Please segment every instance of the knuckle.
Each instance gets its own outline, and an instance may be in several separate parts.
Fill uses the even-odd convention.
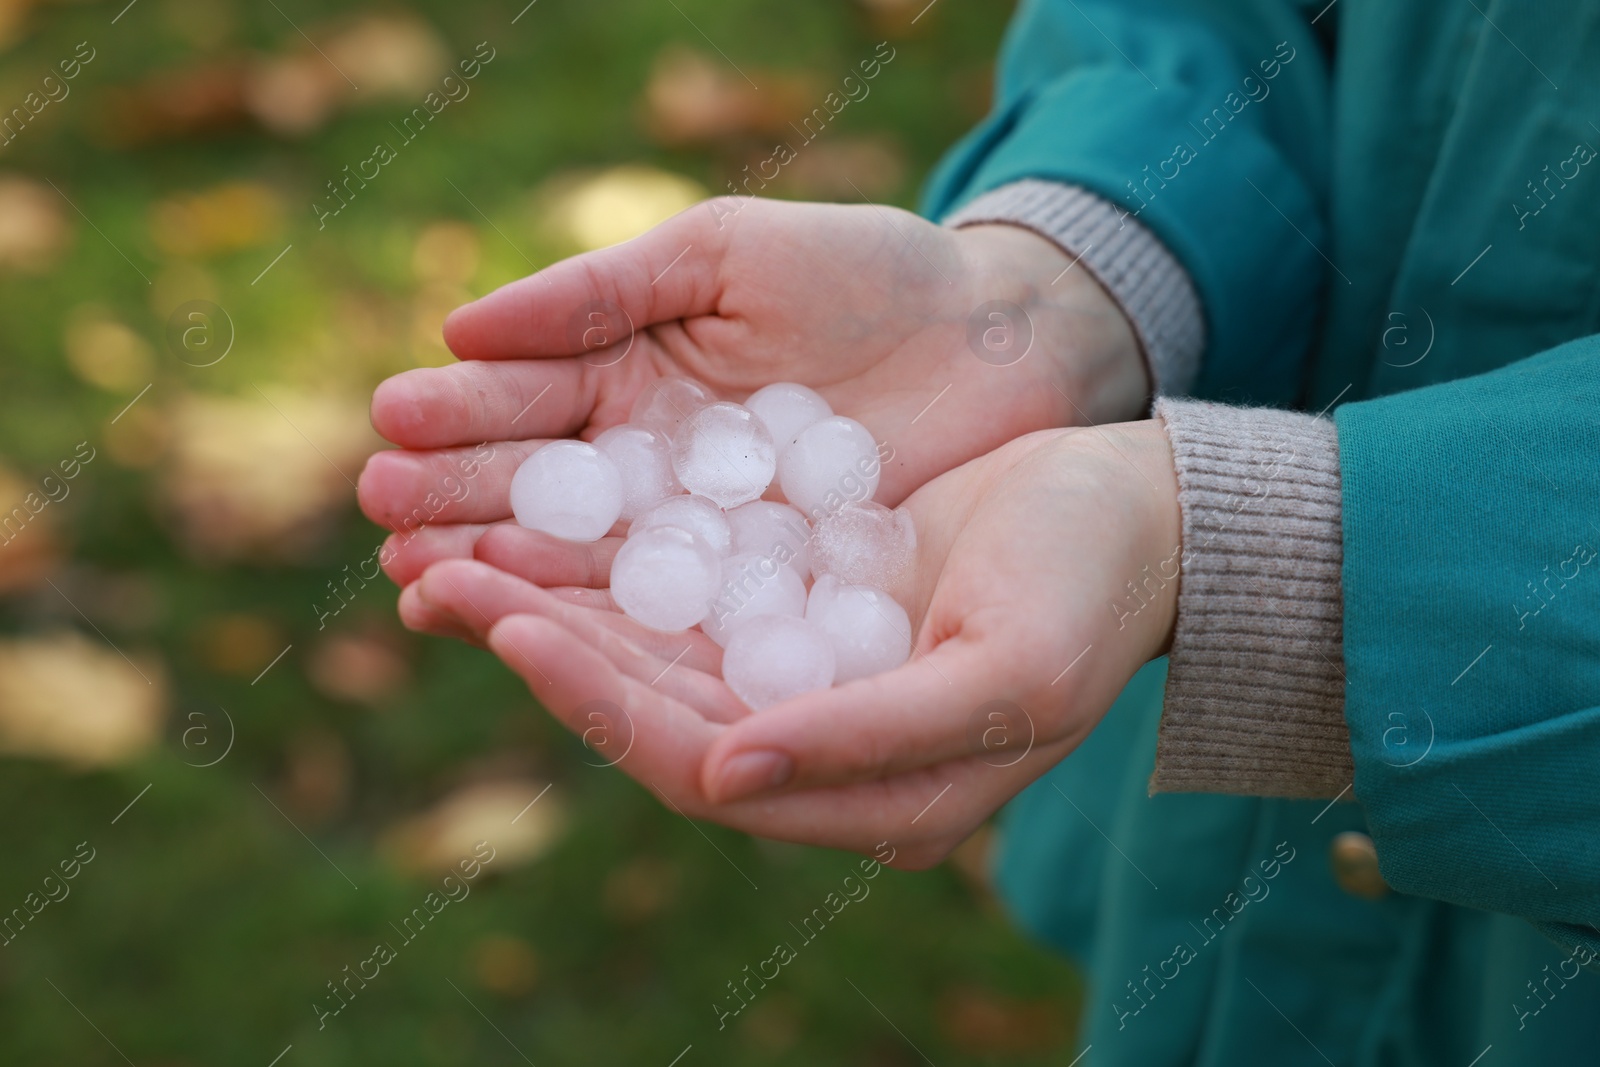
[[[847,755],[844,769],[863,776],[876,779],[886,776],[892,769],[896,753],[896,740],[876,731],[868,731],[857,742],[856,746]]]
[[[578,563],[577,584],[587,588],[596,588],[602,586],[609,577],[609,566],[604,564],[594,544],[584,546]]]

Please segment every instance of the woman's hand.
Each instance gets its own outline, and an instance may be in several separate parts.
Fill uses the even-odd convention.
[[[1140,665],[1165,651],[1176,611],[1176,575],[1180,522],[1170,446],[1159,422],[1143,422],[1093,429],[1046,431],[1018,439],[927,484],[904,503],[916,520],[919,550],[913,579],[895,593],[909,608],[917,635],[911,660],[898,669],[750,713],[718,677],[721,651],[700,633],[654,634],[613,611],[604,588],[611,545],[575,546],[507,525],[481,538],[478,562],[450,561],[428,568],[410,601],[435,624],[483,639],[563,722],[679,811],[769,837],[868,852],[888,840],[900,866],[936,863],[999,806],[1081,743]]]
[[[1025,230],[996,224],[951,231],[894,208],[722,199],[696,206],[631,242],[565,260],[455,311],[445,324],[445,338],[462,363],[401,373],[380,385],[371,404],[374,426],[401,449],[374,455],[360,478],[360,501],[369,518],[397,533],[381,556],[391,577],[406,586],[436,559],[468,557],[487,526],[509,520],[508,484],[520,461],[549,438],[575,435],[588,439],[626,419],[639,390],[660,376],[687,375],[736,400],[767,383],[790,380],[816,387],[839,413],[856,418],[895,452],[883,471],[878,498],[893,505],[925,482],[1026,432],[1056,426],[1127,419],[1141,412],[1148,390],[1146,371],[1128,322],[1098,283],[1050,242]],[[990,354],[981,343],[1017,339],[1032,331],[1031,350]],[[980,307],[1001,300],[1026,313],[992,317]],[[977,322],[977,347],[969,340],[970,320]]]

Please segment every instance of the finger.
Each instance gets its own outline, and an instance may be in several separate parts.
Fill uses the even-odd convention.
[[[461,640],[481,647],[482,641],[478,634],[471,628],[462,624],[453,613],[441,610],[421,597],[417,582],[403,588],[398,600],[397,609],[401,621],[407,628],[417,632]]]
[[[445,560],[430,566],[415,584],[420,599],[434,611],[450,619],[482,640],[495,622],[506,615],[529,610],[530,599],[540,591],[529,583],[472,560]]]
[[[478,442],[569,436],[586,423],[596,403],[597,376],[580,360],[472,362],[404,371],[382,382],[375,390],[371,406],[371,422],[380,435],[398,445],[413,449],[471,445]]]
[[[418,529],[389,534],[379,555],[380,564],[391,580],[403,587],[415,582],[430,565],[443,559],[471,559],[475,544],[489,531],[498,527],[478,524],[452,524],[439,526],[425,526]]]
[[[587,645],[601,652],[631,677],[689,707],[709,721],[727,723],[747,716],[749,711],[720,678],[721,649],[700,632],[664,633],[647,629],[619,614],[568,605],[548,599],[531,605],[536,612],[564,626]]]
[[[551,601],[596,611],[613,611],[609,595],[601,591],[570,588],[543,590],[529,582],[474,560],[446,560],[429,567],[415,584],[422,599],[438,612],[446,613],[481,639],[498,619],[508,614],[533,611],[536,605]],[[597,601],[586,599],[599,596]]]
[[[475,560],[443,560],[427,569],[415,584],[422,599],[435,611],[446,615],[481,638],[501,618],[508,614],[537,612],[555,605],[582,609],[587,612],[615,614],[614,606],[606,592],[566,587],[549,590]],[[674,648],[674,655],[683,648],[681,639]],[[665,638],[682,634],[661,634]],[[650,632],[639,626],[641,632]]]
[[[556,595],[560,591],[541,591],[547,594],[540,599],[537,610],[551,619],[587,634],[592,632],[584,628],[591,624],[609,629],[664,662],[672,662],[688,669],[712,674],[720,681],[722,650],[707,636],[697,631],[664,632],[648,628],[613,610],[600,610],[566,601]],[[740,718],[749,713],[743,702],[734,701]]]
[[[590,351],[585,335],[590,307],[605,304],[619,307],[636,332],[656,323],[712,313],[720,295],[720,266],[730,228],[718,225],[721,216],[734,213],[721,201],[709,201],[686,210],[633,240],[558,262],[533,275],[511,283],[451,313],[444,325],[444,337],[451,350],[464,360],[582,355]]]
[[[592,543],[570,542],[541,531],[531,530],[512,524],[489,527],[475,544],[472,554],[479,560],[545,588],[564,586],[599,588],[608,587],[611,564],[625,539],[618,537],[608,537]]]
[[[679,797],[696,794],[695,768],[716,732],[724,727],[711,723],[684,705],[623,672],[607,656],[584,642],[570,628],[543,616],[517,614],[502,618],[488,633],[489,648],[522,678],[547,709],[570,730],[593,743],[595,727],[604,727],[606,760],[645,784]]]
[[[721,651],[707,636],[694,631],[667,633],[651,630],[606,608],[582,605],[477,561],[445,561],[427,571],[417,585],[424,602],[483,639],[494,623],[509,614],[537,613],[569,627],[636,677],[650,685],[667,684],[669,694],[724,722],[749,713],[716,676],[720,669]],[[710,689],[698,682],[680,687],[679,679],[694,676],[714,684]]]
[[[737,724],[713,747],[702,773],[707,795],[723,801],[776,788],[801,788],[821,784],[870,781],[971,754],[967,734],[972,715],[981,705],[1005,696],[994,676],[994,651],[982,643],[957,637],[889,672],[792,699]]]
[[[592,610],[614,613],[620,613],[620,609],[617,605],[609,589],[590,589],[570,586],[558,587],[547,590],[551,596],[562,602]]]
[[[369,520],[393,530],[414,530],[426,525],[458,523],[493,523],[511,518],[510,484],[520,464],[546,441],[499,442],[470,449],[444,449],[428,451],[390,450],[375,453],[368,460],[358,480],[358,502]]]

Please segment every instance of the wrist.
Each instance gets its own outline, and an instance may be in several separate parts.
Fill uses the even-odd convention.
[[[1075,494],[1090,486],[1074,509],[1093,516],[1097,533],[1094,559],[1082,562],[1094,592],[1083,595],[1086,617],[1097,620],[1091,642],[1112,652],[1121,684],[1144,664],[1169,652],[1175,632],[1181,581],[1183,531],[1175,453],[1162,420],[1156,418],[1086,428],[1073,428],[1034,435],[1050,442],[1049,460],[1062,477],[1061,485]]]
[[[1135,629],[1143,663],[1169,652],[1177,620],[1183,553],[1183,531],[1175,453],[1164,423],[1158,417],[1100,429],[1101,435],[1125,462],[1121,470],[1135,515],[1133,527],[1137,552],[1117,592],[1128,615],[1112,609],[1120,628]],[[1135,477],[1128,477],[1127,465],[1133,465]]]
[[[1060,425],[1100,424],[1138,418],[1147,412],[1152,386],[1148,366],[1129,318],[1091,272],[1053,241],[1025,227],[1004,223],[986,223],[960,227],[954,234],[968,260],[972,306],[1000,300],[1020,307],[1033,340],[1027,357],[1059,395]]]

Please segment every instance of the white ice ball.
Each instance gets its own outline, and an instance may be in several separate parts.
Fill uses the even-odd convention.
[[[844,586],[835,576],[820,573],[810,588],[805,615],[814,622],[819,619],[834,595]]]
[[[689,530],[703,539],[722,558],[732,551],[731,533],[728,521],[721,509],[705,497],[690,495],[679,495],[667,498],[650,507],[635,518],[629,530],[630,537],[655,526],[675,526]]]
[[[727,511],[724,516],[731,530],[733,553],[757,553],[774,558],[795,572],[802,581],[809,579],[811,572],[809,543],[812,531],[803,514],[792,506],[771,501],[755,500]]]
[[[860,423],[843,416],[830,416],[802,430],[783,451],[779,468],[779,483],[788,501],[814,520],[850,500],[870,500],[876,491],[881,473],[876,442],[869,431]]]
[[[633,404],[629,418],[629,423],[662,432],[670,439],[685,420],[700,408],[714,401],[715,397],[707,387],[695,380],[681,377],[658,378],[645,386]]]
[[[721,578],[721,558],[702,538],[677,526],[656,526],[632,535],[620,548],[611,566],[610,589],[613,598],[626,615],[646,626],[663,631],[682,631],[700,622],[708,612]]]
[[[662,500],[683,492],[672,470],[670,438],[660,432],[633,425],[619,425],[605,431],[594,440],[594,446],[613,460],[622,476],[624,491],[624,503],[620,518],[630,521],[644,510]]]
[[[803,616],[807,603],[807,592],[801,578],[792,570],[761,554],[745,553],[731,556],[723,561],[721,585],[708,613],[700,628],[719,645],[726,647],[733,633],[757,617],[770,614]]]
[[[912,644],[911,626],[907,612],[888,594],[879,589],[860,585],[842,585],[830,575],[823,575],[814,586],[806,610],[806,619],[816,624],[828,635],[836,655],[835,683],[840,684],[874,675],[901,665],[909,658]]]
[[[624,505],[624,478],[611,458],[592,445],[574,440],[558,440],[545,445],[524,460],[515,473],[510,486],[510,502],[517,524],[572,541],[592,542],[604,537],[621,515]]]
[[[773,439],[780,454],[799,432],[819,421],[833,415],[831,407],[821,395],[808,387],[794,383],[774,383],[758,390],[745,401],[745,405],[763,422]]]
[[[729,642],[723,657],[723,676],[730,689],[755,711],[762,711],[792,697],[831,686],[834,676],[836,659],[831,640],[818,626],[801,618],[785,615],[762,615],[737,628]]]
[[[907,577],[915,557],[916,535],[910,513],[903,508],[893,510],[871,501],[847,504],[835,512],[820,517],[814,527],[811,546],[811,561],[815,573],[834,575],[842,584],[871,586],[877,588],[894,588]]]
[[[738,404],[719,402],[700,408],[685,421],[673,437],[673,465],[680,483],[690,492],[705,496],[722,508],[730,508],[759,498],[771,483],[776,466],[776,450],[771,435],[752,412]]]

